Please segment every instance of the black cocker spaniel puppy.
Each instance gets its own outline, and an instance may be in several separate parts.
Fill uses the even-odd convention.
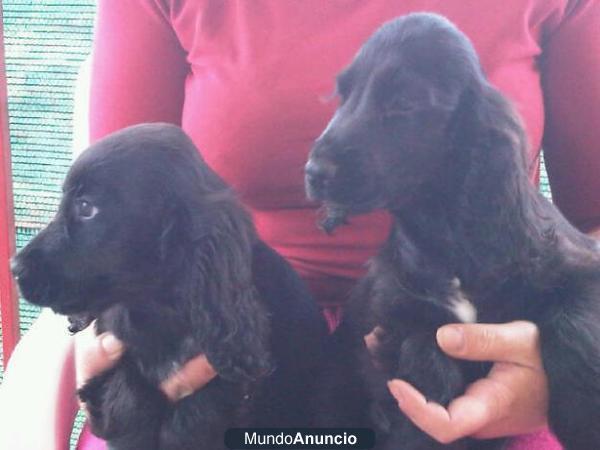
[[[224,183],[201,159],[192,141],[177,127],[164,124],[145,124],[124,129],[92,145],[75,161],[64,183],[63,198],[56,216],[13,260],[13,270],[23,296],[31,302],[72,317],[72,331],[77,331],[96,318],[97,333],[110,331],[125,343],[126,351],[116,367],[89,381],[78,393],[89,409],[93,433],[108,440],[111,449],[144,450],[223,449],[223,431],[233,426],[303,426],[310,422],[307,403],[326,328],[321,315],[301,281],[284,259],[258,239],[250,218]],[[206,387],[176,403],[170,403],[157,386],[183,362],[203,352],[219,374]]]
[[[505,322],[522,319],[534,322],[539,328],[543,361],[549,382],[549,423],[565,447],[571,450],[600,449],[600,245],[574,228],[530,183],[526,167],[527,144],[522,125],[506,99],[486,80],[471,42],[451,22],[435,14],[418,13],[399,18],[382,26],[363,46],[353,61],[337,78],[340,106],[313,148],[306,169],[307,195],[324,203],[323,227],[330,232],[350,215],[385,207],[395,219],[391,234],[357,291],[347,319],[341,326],[338,339],[362,353],[363,373],[371,398],[370,415],[379,432],[379,448],[401,450],[498,448],[503,442],[464,440],[447,445],[439,444],[414,427],[400,412],[385,386],[386,379],[399,378],[409,381],[430,399],[445,405],[464,392],[466,385],[485,374],[489,366],[453,360],[436,346],[435,332],[439,326],[453,322]],[[362,336],[378,326],[381,331],[374,365],[366,354]]]

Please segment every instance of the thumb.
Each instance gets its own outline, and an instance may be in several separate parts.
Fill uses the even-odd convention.
[[[440,327],[437,332],[437,341],[442,350],[451,356],[466,360],[503,362],[530,366],[539,362],[539,332],[536,325],[522,320],[503,324],[453,324]]]
[[[114,366],[123,353],[124,349],[123,343],[110,333],[95,334],[95,326],[89,326],[75,336],[75,358],[77,385],[79,388],[88,380]]]

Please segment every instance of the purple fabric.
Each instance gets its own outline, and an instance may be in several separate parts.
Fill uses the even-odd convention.
[[[554,436],[549,430],[544,430],[539,432],[515,438],[507,450],[563,450],[563,448]]]
[[[77,449],[80,450],[107,450],[106,442],[98,438],[92,434],[87,423],[86,423],[79,438]]]

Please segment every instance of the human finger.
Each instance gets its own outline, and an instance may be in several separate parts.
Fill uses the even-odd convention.
[[[420,392],[403,380],[392,380],[389,385],[390,391],[397,400],[401,410],[415,425],[440,442],[447,443],[468,436],[483,438],[492,438],[534,432],[547,424],[547,389],[544,374],[534,369],[512,364],[497,363],[493,367],[488,376],[469,385],[464,394],[451,402],[446,408],[434,402],[428,402]]]
[[[216,372],[203,353],[191,359],[162,382],[160,388],[171,401],[176,401],[190,395],[203,387],[214,378],[218,374]]]
[[[366,346],[370,353],[374,353],[379,345],[379,339],[383,332],[383,329],[377,325],[368,335],[364,336],[364,341]]]
[[[437,403],[428,401],[421,393],[408,383],[402,380],[393,380],[388,383],[390,391],[397,401],[400,409],[417,427],[438,441],[445,444],[474,433],[482,428],[489,420],[490,413],[487,404],[476,397],[460,397],[453,401],[447,409]]]
[[[75,335],[75,358],[76,376],[77,388],[81,387],[90,379],[109,369],[114,366],[121,356],[124,350],[124,344],[112,334],[107,332],[96,336],[95,328],[93,324]]]
[[[535,324],[525,321],[516,321],[502,324],[453,324],[440,327],[437,332],[437,340],[442,350],[451,356],[466,360],[504,362],[519,364],[530,367],[537,367],[541,365],[539,350],[539,331]]]

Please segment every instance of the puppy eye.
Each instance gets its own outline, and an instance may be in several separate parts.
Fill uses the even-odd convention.
[[[75,213],[77,217],[83,220],[88,220],[93,218],[98,212],[98,208],[91,203],[87,200],[83,199],[78,199],[75,204]]]

